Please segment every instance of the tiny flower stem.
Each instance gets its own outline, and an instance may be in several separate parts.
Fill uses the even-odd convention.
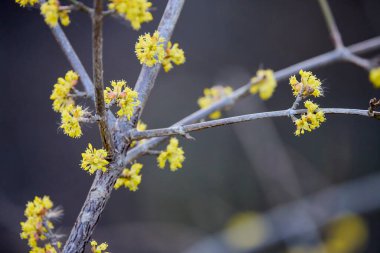
[[[161,154],[162,151],[156,150],[150,150],[145,153],[148,155],[157,156]]]
[[[61,251],[59,247],[58,246],[57,241],[57,237],[49,227],[48,224],[48,220],[45,218],[44,217],[42,224],[43,222],[43,226],[46,228],[46,232],[44,233],[50,244],[53,246],[57,253],[61,253]]]

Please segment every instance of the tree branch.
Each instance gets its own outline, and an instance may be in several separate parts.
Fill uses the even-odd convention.
[[[199,110],[181,120],[172,126],[173,127],[193,123],[205,118],[210,114],[227,106],[230,106],[240,99],[248,95],[252,83],[248,83],[236,90],[230,95],[220,100],[207,108]],[[275,76],[278,82],[279,81],[289,78],[289,76],[297,72],[301,69],[310,69],[327,65],[343,59],[342,54],[335,50],[298,63],[283,69],[275,72]],[[156,146],[166,139],[168,137],[156,137],[130,150],[127,155],[125,155],[121,162],[125,165],[135,160],[143,155],[150,149]],[[365,53],[380,47],[380,36],[358,43],[347,48],[353,53]]]
[[[181,135],[192,132],[220,126],[225,126],[233,124],[251,121],[260,119],[282,117],[288,117],[291,115],[297,115],[308,112],[306,109],[292,110],[294,109],[285,110],[266,112],[256,113],[243,115],[208,121],[186,125],[181,126],[177,126],[166,128],[153,129],[149,130],[141,131],[134,130],[129,133],[129,138],[132,140],[138,140],[164,136]],[[356,115],[369,117],[368,110],[351,109],[335,108],[320,108],[326,114],[337,114]]]
[[[319,2],[324,18],[326,22],[332,39],[336,48],[343,48],[344,46],[341,36],[341,35],[337,26],[333,15],[331,11],[330,7],[328,3],[328,0],[319,0]]]
[[[152,67],[143,66],[140,73],[134,89],[139,95],[140,105],[135,108],[135,112],[131,120],[133,128],[137,123],[138,119],[139,119],[146,104],[148,98],[153,88],[160,69],[162,64],[157,64]],[[186,0],[169,0],[166,7],[165,11],[159,24],[158,31],[163,38],[165,38],[165,42],[164,46],[166,49],[166,43],[170,40],[181,11]]]
[[[97,173],[86,199],[76,221],[63,250],[64,253],[79,253],[84,251],[85,246],[93,232],[98,221],[112,192],[114,183],[119,176],[124,167],[121,159],[116,157],[116,158],[110,165],[107,173]],[[169,39],[171,35],[180,12],[184,4],[184,0],[169,0],[158,29],[163,37]],[[140,100],[143,104],[138,111],[135,112],[136,118],[138,118],[153,86],[158,73],[159,67],[156,66],[151,69],[143,68],[142,72],[139,76],[143,76],[142,80],[138,86],[142,96]],[[95,8],[95,12],[100,11]]]
[[[95,91],[95,102],[96,114],[100,116],[99,127],[101,135],[103,145],[107,151],[109,156],[111,157],[113,156],[114,148],[113,140],[111,134],[110,128],[107,121],[107,116],[104,99],[103,72],[103,32],[102,34],[103,26],[103,0],[94,0],[94,14],[92,17],[93,35],[93,76]]]

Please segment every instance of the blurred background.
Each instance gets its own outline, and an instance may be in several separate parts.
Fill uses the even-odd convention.
[[[180,138],[186,157],[184,167],[175,173],[157,168],[155,158],[148,157],[138,160],[144,164],[142,182],[137,193],[122,189],[114,192],[103,214],[93,237],[99,242],[108,241],[110,252],[208,252],[326,252],[330,253],[379,252],[380,220],[380,148],[379,121],[355,116],[329,116],[320,129],[296,138],[293,133],[295,129],[290,119],[284,118],[251,122],[194,133],[195,142]],[[13,0],[2,0],[0,4],[0,71],[1,81],[0,104],[0,161],[2,173],[0,180],[0,252],[27,252],[27,242],[20,239],[19,234],[25,203],[36,196],[49,195],[56,205],[64,207],[65,215],[57,225],[59,232],[68,234],[84,201],[93,178],[79,168],[81,154],[89,142],[99,148],[100,142],[97,126],[84,125],[84,137],[77,140],[69,138],[59,130],[59,115],[53,112],[49,98],[55,80],[71,68],[37,9],[19,7]],[[317,0],[187,0],[172,39],[185,50],[187,62],[168,73],[161,72],[142,117],[149,128],[166,127],[198,109],[197,100],[203,93],[203,89],[218,84],[231,85],[234,89],[246,84],[260,66],[277,70],[334,49]],[[143,25],[141,31],[135,32],[122,21],[107,17],[104,29],[104,53],[105,81],[124,79],[133,87],[141,67],[134,54],[134,44],[141,33],[155,31],[167,1],[152,0],[155,9],[153,22]],[[324,82],[325,96],[316,100],[322,107],[334,107],[366,109],[370,98],[380,95],[368,80],[368,72],[349,63],[341,62],[312,70]],[[349,45],[380,35],[380,0],[331,0],[330,3],[345,44]],[[256,96],[247,97],[223,114],[226,116],[289,108],[294,99],[287,81],[281,81],[272,99],[264,103]],[[72,24],[64,29],[87,70],[91,72],[91,42],[90,21],[86,14],[78,12],[72,14]],[[379,54],[378,50],[364,56],[371,58]]]

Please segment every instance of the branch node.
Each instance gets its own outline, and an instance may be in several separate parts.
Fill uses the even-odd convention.
[[[373,98],[369,101],[368,116],[374,118],[378,120],[380,120],[380,112],[375,111],[375,109],[379,107],[380,105],[380,99],[374,98]]]

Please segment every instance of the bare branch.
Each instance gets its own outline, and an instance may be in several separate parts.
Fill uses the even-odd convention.
[[[157,137],[177,135],[184,135],[187,133],[206,129],[220,126],[224,126],[239,123],[260,119],[280,117],[287,117],[290,115],[297,115],[308,112],[306,109],[301,109],[297,110],[289,109],[291,110],[286,110],[267,112],[249,114],[202,122],[181,126],[177,126],[166,128],[154,129],[142,131],[133,130],[129,133],[130,139],[134,140],[138,140],[152,138]],[[369,117],[368,110],[353,109],[335,108],[320,108],[326,114],[339,114],[354,115],[365,116]]]
[[[153,88],[161,66],[160,64],[157,64],[152,67],[143,66],[140,73],[134,89],[139,95],[140,105],[136,107],[134,115],[131,120],[133,126],[135,126],[145,106],[150,93]],[[169,0],[166,7],[165,11],[159,25],[158,31],[163,38],[165,38],[165,48],[168,41],[170,40],[181,11],[186,0]]]
[[[113,156],[114,148],[113,140],[111,134],[110,128],[107,121],[107,116],[104,99],[103,72],[103,32],[102,34],[103,26],[103,0],[94,0],[94,14],[92,19],[93,31],[93,76],[95,91],[95,102],[96,114],[100,116],[99,126],[103,145],[111,158]]]
[[[343,48],[344,46],[341,36],[341,35],[337,26],[333,15],[331,11],[330,7],[328,3],[328,0],[319,0],[319,3],[324,17],[326,22],[331,36],[333,41],[336,48]]]
[[[199,110],[190,115],[173,125],[173,127],[192,123],[200,120],[206,117],[213,112],[234,104],[238,100],[248,95],[252,83],[247,83],[247,84],[234,91],[231,95],[220,100],[207,108]],[[277,81],[280,81],[286,79],[291,75],[297,72],[301,69],[310,69],[327,65],[343,59],[341,54],[335,50],[296,64],[278,71],[275,74]],[[122,160],[123,164],[127,164],[142,156],[150,149],[156,146],[168,137],[156,137],[130,150],[126,156]],[[353,53],[365,53],[380,47],[380,36],[358,43],[347,48]]]
[[[92,15],[93,13],[93,9],[89,7],[82,2],[75,0],[69,0],[73,5],[73,6],[79,10],[81,10],[88,13],[88,14]]]

